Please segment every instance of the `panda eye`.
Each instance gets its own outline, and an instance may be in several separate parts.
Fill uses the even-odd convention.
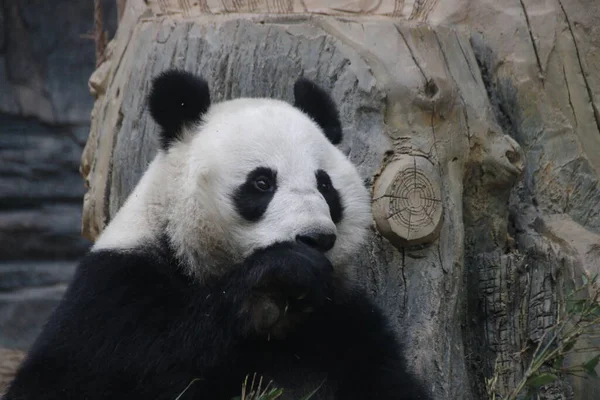
[[[318,185],[318,189],[321,191],[327,191],[331,190],[331,183],[329,182],[319,182]]]
[[[266,192],[271,190],[273,186],[269,178],[268,178],[264,176],[261,176],[254,180],[254,186],[260,191]]]
[[[322,170],[318,170],[316,173],[317,187],[320,192],[324,193],[329,192],[333,190],[333,186],[331,180],[329,176],[326,172]]]

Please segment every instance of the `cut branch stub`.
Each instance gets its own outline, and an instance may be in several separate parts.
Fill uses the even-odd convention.
[[[401,247],[432,242],[438,237],[441,225],[443,209],[440,186],[440,176],[432,163],[426,157],[402,155],[387,165],[376,181],[374,187],[373,213],[379,232],[393,244]]]

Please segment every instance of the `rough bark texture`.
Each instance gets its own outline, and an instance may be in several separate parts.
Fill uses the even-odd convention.
[[[270,96],[291,100],[292,78],[303,73],[331,91],[340,106],[346,137],[342,145],[365,179],[386,185],[391,181],[380,172],[395,161],[421,157],[434,166],[427,174],[438,187],[443,210],[439,230],[414,244],[406,230],[393,245],[379,234],[375,221],[368,246],[360,260],[362,283],[387,312],[399,336],[408,346],[411,365],[427,382],[436,399],[477,399],[485,397],[484,377],[499,376],[499,393],[506,393],[521,377],[533,349],[546,329],[554,323],[565,292],[585,274],[599,272],[600,234],[600,121],[599,113],[600,79],[600,11],[596,0],[542,0],[382,2],[378,8],[361,1],[363,15],[356,16],[354,8],[319,8],[313,2],[297,2],[309,8],[298,10],[296,2],[155,1],[129,0],[115,41],[109,44],[108,59],[91,78],[90,85],[97,98],[92,115],[92,128],[82,160],[82,171],[90,188],[84,202],[84,235],[93,240],[120,207],[156,152],[156,126],[150,121],[144,101],[151,77],[173,65],[205,75],[215,101],[242,96]],[[597,397],[598,381],[564,380],[543,389],[545,399],[591,399]],[[211,15],[207,13],[229,11],[231,5],[255,14]],[[263,6],[272,12],[295,12],[287,15],[260,15]]]

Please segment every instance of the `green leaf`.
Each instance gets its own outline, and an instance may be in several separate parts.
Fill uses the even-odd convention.
[[[581,299],[579,300],[574,300],[568,301],[566,307],[567,313],[571,314],[574,313],[581,313],[585,308],[587,300],[585,299]]]
[[[527,386],[531,388],[539,388],[543,386],[553,382],[559,378],[554,374],[548,373],[543,373],[538,375],[531,377],[527,380]]]
[[[564,355],[560,355],[555,358],[553,366],[555,367],[553,368],[559,370],[562,368],[564,360]]]
[[[592,320],[597,318],[600,317],[600,305],[596,305],[598,304],[594,305],[593,305],[589,312],[590,315]]]
[[[575,339],[572,339],[566,343],[564,344],[563,351],[565,353],[569,351],[574,347],[577,342],[577,339],[573,338]]]
[[[283,389],[272,389],[267,393],[263,393],[259,398],[259,400],[274,400],[281,396],[283,392]]]
[[[600,379],[600,378],[596,372],[595,370],[590,370],[592,371],[586,371],[589,377],[596,379]]]
[[[596,367],[600,361],[600,354],[584,363],[582,367],[586,370],[587,374],[595,378],[599,378],[595,370]]]

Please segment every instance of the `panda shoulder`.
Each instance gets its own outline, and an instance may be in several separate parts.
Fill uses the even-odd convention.
[[[74,277],[65,295],[63,302],[71,311],[81,309],[85,313],[91,313],[100,316],[104,313],[109,314],[120,307],[120,302],[127,302],[130,312],[136,313],[153,306],[169,307],[169,302],[162,303],[166,297],[175,301],[186,294],[185,288],[189,287],[188,277],[182,274],[179,269],[170,258],[151,248],[145,248],[131,250],[107,249],[90,251],[80,262]],[[157,298],[156,293],[162,293]],[[133,303],[130,299],[137,299]]]

